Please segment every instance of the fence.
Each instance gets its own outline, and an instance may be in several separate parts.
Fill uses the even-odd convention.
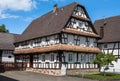
[[[0,72],[8,71],[19,70],[25,70],[27,65],[27,63],[23,62],[25,63],[21,62],[17,63],[7,62],[2,62],[4,63],[0,63]]]
[[[43,69],[41,68],[48,69],[60,69],[60,68],[63,64],[66,68],[67,69],[89,69],[87,68],[92,69],[98,68],[98,65],[96,64],[89,64],[91,63],[87,64],[73,63],[41,63],[37,62],[39,63],[33,63],[33,68]]]

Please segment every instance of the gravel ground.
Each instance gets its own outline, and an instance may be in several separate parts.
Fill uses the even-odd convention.
[[[76,77],[64,76],[54,76],[48,75],[37,73],[32,72],[20,71],[8,71],[10,72],[0,73],[0,81],[99,81],[97,80],[93,80],[81,78]]]

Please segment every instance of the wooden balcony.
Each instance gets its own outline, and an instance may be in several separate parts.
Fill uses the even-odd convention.
[[[92,48],[93,47],[85,47],[72,45],[64,44],[55,44],[57,45],[43,47],[33,48],[26,49],[16,50],[15,49],[14,54],[28,54],[41,53],[55,51],[61,50],[62,51],[67,51],[80,52],[93,53],[99,53],[100,51],[100,49],[96,47]]]

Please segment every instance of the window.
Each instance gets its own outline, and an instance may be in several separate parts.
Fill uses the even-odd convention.
[[[19,44],[15,44],[15,47],[19,47]]]
[[[31,46],[33,46],[33,40],[31,40],[30,43]]]
[[[74,13],[75,15],[80,16],[81,16],[82,8],[78,6],[78,7],[75,8]]]
[[[74,44],[76,45],[80,45],[80,37],[78,36],[74,36]]]
[[[44,63],[45,59],[45,55],[42,55],[42,60]]]
[[[78,29],[82,30],[83,28],[82,27],[83,23],[84,22],[80,21],[78,23],[77,29]]]
[[[8,58],[12,58],[11,54],[10,56],[9,54]]]
[[[35,38],[34,43],[37,44],[41,43],[41,39],[39,38],[37,39],[36,40]]]
[[[91,54],[90,57],[90,61],[91,63],[94,59],[94,54]]]
[[[82,27],[82,22],[80,20],[79,25],[79,27]]]
[[[48,46],[50,44],[48,42],[50,41],[50,37],[46,37],[46,41]]]
[[[79,56],[77,52],[76,57],[76,62],[80,61],[79,60]]]
[[[54,61],[54,54],[51,54],[51,61]]]
[[[86,60],[86,55],[85,54],[81,54],[81,62],[85,62]]]
[[[59,43],[58,40],[59,42],[58,37],[59,39],[58,35],[55,35],[54,37],[55,43]]]
[[[108,47],[107,44],[104,44],[104,48],[107,48]]]
[[[73,59],[71,58],[73,58],[71,53],[70,55],[69,53],[68,57],[68,61],[70,61],[70,63]]]
[[[86,37],[86,45],[89,46],[90,44],[90,38]]]
[[[97,41],[98,40],[94,39],[94,47],[97,47]]]
[[[74,28],[74,24],[76,24],[76,20],[72,18],[71,19],[69,23],[68,28]]]
[[[63,44],[67,44],[68,42],[68,35],[66,34],[62,34],[62,42]]]

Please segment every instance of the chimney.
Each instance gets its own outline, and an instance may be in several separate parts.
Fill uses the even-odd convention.
[[[103,38],[104,36],[104,27],[102,25],[100,28],[100,37]]]
[[[100,27],[100,37],[103,38],[104,36],[104,27],[106,26],[107,22],[105,18],[104,19],[103,25]]]
[[[57,4],[54,5],[53,13],[55,13],[56,12],[58,8]]]

